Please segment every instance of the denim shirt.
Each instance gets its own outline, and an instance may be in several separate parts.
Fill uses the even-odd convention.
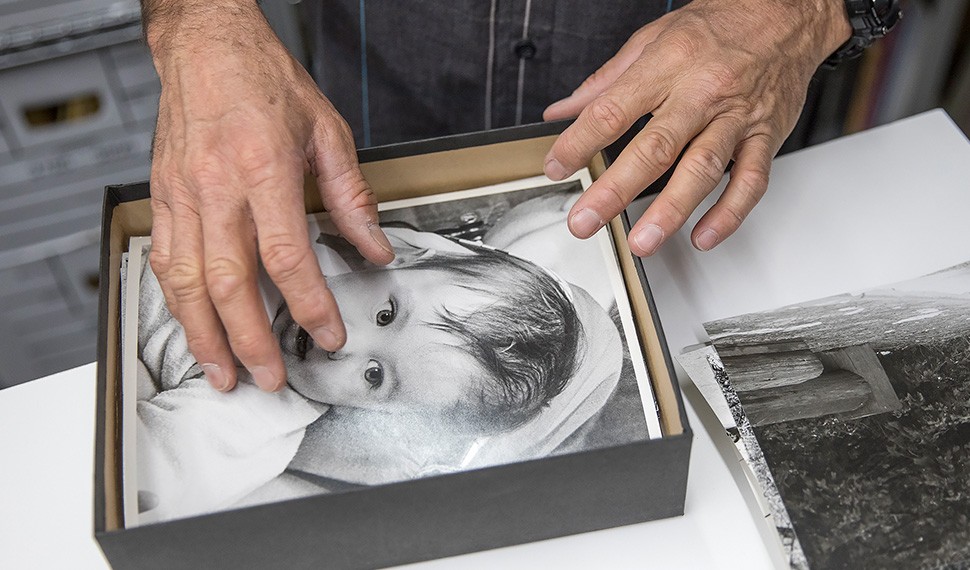
[[[549,0],[307,0],[302,3],[311,43],[312,73],[325,94],[349,124],[360,147],[541,121],[542,112],[549,104],[570,94],[583,80],[614,55],[637,29],[687,2],[683,0],[607,0],[603,1]]]

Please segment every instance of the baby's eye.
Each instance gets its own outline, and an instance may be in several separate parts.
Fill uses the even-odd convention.
[[[313,348],[314,343],[312,338],[304,328],[300,327],[296,335],[294,350],[294,355],[298,356],[301,360],[304,360],[309,350]]]
[[[279,340],[281,348],[287,353],[296,356],[304,361],[308,353],[314,346],[314,341],[307,331],[290,319],[284,326],[279,334]]]
[[[377,389],[382,385],[384,378],[384,373],[381,364],[374,360],[369,360],[367,367],[364,373],[364,379],[369,384],[372,389]]]
[[[375,320],[377,325],[383,327],[389,325],[394,321],[396,314],[396,307],[392,299],[388,299],[385,303],[384,307],[377,311]]]
[[[306,354],[313,346],[313,337],[302,327],[300,327],[300,331],[296,335],[296,354],[301,358],[306,358]]]

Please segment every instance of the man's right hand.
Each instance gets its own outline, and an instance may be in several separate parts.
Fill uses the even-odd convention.
[[[304,173],[314,173],[325,205],[340,232],[370,261],[385,265],[395,254],[378,225],[376,200],[360,171],[350,130],[309,76],[281,45],[253,0],[143,0],[147,37],[162,86],[151,173],[151,200],[153,219],[151,262],[172,313],[184,326],[190,350],[215,388],[228,391],[236,384],[234,353],[263,390],[279,390],[285,383],[286,371],[257,287],[258,258],[282,293],[293,316],[321,347],[334,352],[344,344],[346,333],[334,298],[327,286],[309,242],[303,199]]]

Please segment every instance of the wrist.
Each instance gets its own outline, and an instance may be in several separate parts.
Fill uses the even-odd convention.
[[[748,32],[757,31],[749,37],[750,44],[755,50],[767,55],[785,54],[805,63],[812,73],[829,55],[851,37],[852,29],[845,6],[845,0],[734,0],[730,2],[702,0],[716,14],[723,5],[733,16],[729,25],[740,25],[748,28]],[[689,6],[700,4],[701,0],[694,0]]]
[[[817,54],[819,63],[823,61],[847,41],[849,40],[853,32],[846,8],[844,0],[815,0],[819,26],[818,46],[819,50]]]
[[[142,16],[145,39],[158,67],[160,58],[180,47],[203,47],[215,40],[246,29],[251,26],[253,18],[264,19],[255,0],[142,0]]]

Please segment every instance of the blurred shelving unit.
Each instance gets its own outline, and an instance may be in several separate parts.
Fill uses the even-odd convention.
[[[146,180],[149,176],[151,139],[156,121],[160,84],[142,37],[139,0],[0,0],[0,365],[0,389],[95,360],[96,353],[100,218],[104,185]],[[293,0],[267,0],[261,4],[276,32],[301,61],[306,62]]]
[[[965,0],[904,0],[902,20],[890,35],[876,43],[858,60],[846,62],[836,70],[820,70],[810,90],[805,110],[784,150],[793,150],[873,127],[941,106],[945,108],[966,133],[970,132],[970,2]]]
[[[104,185],[146,179],[149,171],[149,152],[160,87],[150,58],[141,41],[140,13],[138,0],[35,0],[30,2],[0,1],[0,363],[0,388],[94,360],[96,342],[100,212]]]

